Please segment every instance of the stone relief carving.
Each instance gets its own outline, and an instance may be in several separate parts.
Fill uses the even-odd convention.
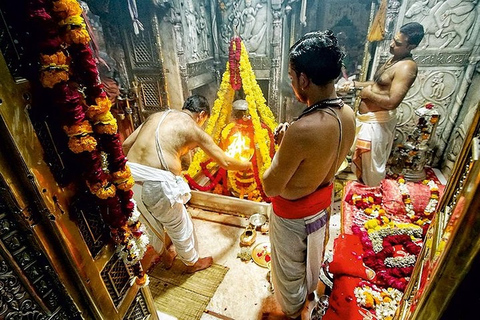
[[[252,5],[252,1],[250,0],[245,0],[245,7],[242,11],[241,16],[241,22],[244,27],[243,31],[241,35],[244,40],[246,41],[251,39],[252,35],[252,31],[256,21],[256,17],[258,10],[263,7],[262,6],[261,4],[257,4],[254,8]]]
[[[200,4],[200,11],[199,16],[197,33],[200,35],[200,40],[201,56],[205,58],[209,56],[209,45],[210,43],[208,35],[209,34],[207,20],[207,15],[205,7],[204,3]]]
[[[220,35],[221,41],[220,48],[223,54],[228,54],[228,48],[231,37],[235,35],[241,36],[250,55],[266,55],[266,42],[268,26],[268,4],[266,0],[246,0],[242,2],[238,1],[226,0],[228,1],[218,1],[222,19],[220,29]]]
[[[422,94],[426,99],[433,100],[439,102],[445,100],[453,94],[457,86],[457,78],[452,72],[448,71],[433,71],[425,80],[424,85],[422,89]]]
[[[442,49],[450,46],[450,44],[455,43],[454,48],[458,49],[466,44],[467,41],[472,40],[472,34],[475,29],[474,26],[478,20],[477,5],[477,0],[469,0],[465,1],[459,0],[423,0],[416,0],[406,11],[405,16],[410,21],[417,21],[423,25],[425,30],[425,35],[422,48],[432,47]]]
[[[385,39],[391,39],[393,35],[393,32],[395,24],[400,9],[401,3],[402,2],[395,0],[391,0],[393,1],[389,1],[386,15],[385,28]]]
[[[397,119],[398,119],[395,144],[404,142],[406,135],[410,130],[414,124],[414,110],[421,107],[427,102],[432,102],[440,115],[440,121],[437,130],[437,138],[440,133],[444,131],[448,117],[448,111],[451,107],[454,94],[457,89],[461,77],[463,73],[459,70],[446,70],[438,71],[438,68],[428,67],[420,70],[414,83],[405,98],[397,109]]]
[[[185,16],[187,27],[187,40],[188,46],[191,50],[191,56],[194,60],[198,60],[200,57],[198,50],[199,45],[197,19],[197,14],[194,7],[192,0],[186,1],[187,5],[185,11]]]
[[[445,88],[444,77],[444,73],[440,72],[432,77],[431,90],[432,88],[431,93],[429,97],[435,99],[441,99],[444,93]]]

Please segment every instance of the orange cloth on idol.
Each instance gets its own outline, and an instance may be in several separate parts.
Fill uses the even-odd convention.
[[[329,207],[331,203],[332,199],[333,184],[332,183],[322,188],[317,189],[315,192],[296,200],[289,200],[280,196],[272,197],[272,203],[274,212],[277,216],[288,219],[298,219],[307,217],[315,214]]]

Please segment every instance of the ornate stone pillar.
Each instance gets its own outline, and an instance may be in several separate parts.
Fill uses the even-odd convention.
[[[281,1],[272,0],[272,4],[273,24],[272,28],[271,53],[271,67],[270,71],[269,94],[269,106],[273,113],[278,117],[280,113],[280,94],[279,90],[281,75],[282,47],[282,17],[283,17],[281,5]]]

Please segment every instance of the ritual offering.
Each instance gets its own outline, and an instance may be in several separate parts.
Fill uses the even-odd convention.
[[[260,227],[266,223],[267,219],[267,218],[264,214],[258,213],[254,213],[256,214],[251,215],[249,219],[250,224],[256,229],[260,228]]]
[[[256,264],[260,266],[265,268],[269,268],[270,262],[271,260],[270,243],[259,243],[253,248],[252,253],[252,258]]]

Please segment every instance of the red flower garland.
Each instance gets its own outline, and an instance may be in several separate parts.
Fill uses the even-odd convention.
[[[381,205],[382,201],[382,195],[380,194],[376,194],[372,192],[367,192],[361,195],[357,194],[348,194],[345,198],[345,200],[348,204],[353,205],[358,209],[365,209],[370,207],[374,204],[379,205]]]
[[[422,248],[415,244],[408,235],[403,234],[386,236],[383,240],[383,250],[377,253],[374,252],[372,244],[367,232],[361,230],[359,226],[354,225],[352,228],[353,233],[360,237],[364,250],[364,255],[363,260],[365,264],[376,272],[376,278],[379,282],[402,291],[404,291],[409,281],[405,278],[410,276],[413,271],[413,266],[403,267],[396,267],[390,268],[385,265],[385,258],[394,256],[394,246],[401,244],[407,253],[417,256]]]
[[[103,218],[111,227],[111,235],[117,243],[126,246],[132,233],[137,238],[141,236],[137,225],[128,226],[128,221],[132,214],[135,205],[131,201],[133,193],[129,189],[133,181],[128,180],[129,174],[114,120],[109,118],[109,105],[99,77],[95,59],[88,44],[89,34],[79,26],[67,21],[69,16],[77,15],[81,10],[80,6],[74,2],[66,4],[60,1],[33,0],[29,1],[29,14],[32,24],[32,32],[36,34],[43,64],[50,63],[47,67],[42,68],[41,78],[45,96],[51,96],[55,108],[61,113],[62,126],[70,139],[69,148],[83,158],[83,175],[91,192],[99,197],[98,202],[109,207]],[[140,278],[144,276],[140,263],[133,264],[134,274]],[[102,104],[108,103],[97,115],[88,111],[93,107]],[[107,155],[107,168],[104,164],[102,154]],[[62,70],[69,70],[66,77]]]
[[[237,91],[241,89],[242,85],[242,80],[240,74],[240,66],[241,44],[241,39],[238,37],[233,37],[230,43],[229,50],[229,57],[230,79],[230,83],[233,89]]]

